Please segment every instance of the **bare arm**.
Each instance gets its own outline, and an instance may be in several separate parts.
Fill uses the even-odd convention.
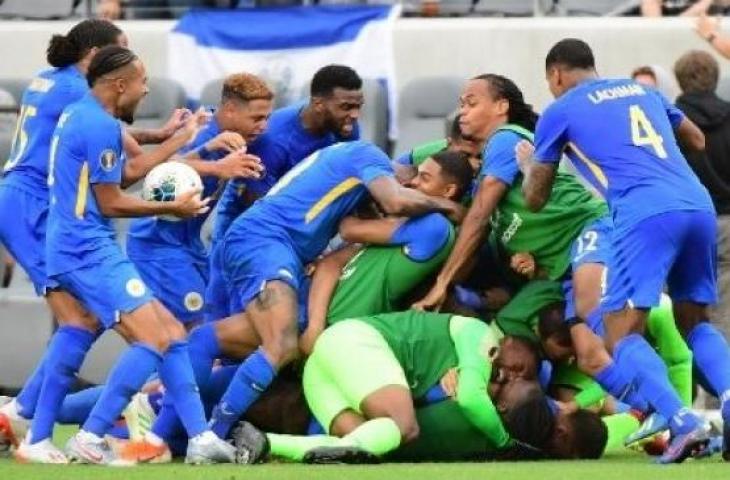
[[[713,0],[700,0],[683,11],[679,16],[683,17],[698,16],[706,13],[713,3]]]
[[[545,205],[549,199],[557,170],[559,164],[544,163],[536,162],[533,157],[534,153],[534,147],[530,142],[523,140],[517,144],[515,149],[517,161],[524,176],[522,187],[522,191],[525,198],[526,205],[528,209],[534,212],[540,211]]]
[[[438,309],[445,300],[448,288],[463,274],[466,267],[483,241],[488,231],[490,217],[507,191],[507,185],[494,177],[488,176],[482,180],[475,198],[460,228],[454,247],[445,264],[437,277],[435,284],[424,298],[415,304],[414,308],[423,310]]]
[[[140,145],[153,144],[158,144],[163,142],[171,136],[180,128],[184,125],[184,119],[192,113],[186,109],[176,109],[165,124],[161,127],[156,129],[140,129],[131,127],[126,130]]]
[[[641,5],[641,12],[642,16],[647,17],[662,17],[661,0],[642,0]]]
[[[200,200],[199,195],[201,191],[190,191],[182,195],[174,201],[168,202],[153,202],[144,200],[133,195],[125,194],[118,184],[112,183],[98,183],[93,185],[93,192],[102,214],[107,217],[113,218],[128,217],[141,217],[165,214],[174,215],[183,218],[193,217],[208,211],[209,199]]]
[[[344,241],[351,243],[388,244],[396,230],[405,222],[405,219],[391,217],[379,219],[362,219],[355,217],[347,217],[341,221],[339,228],[339,233]]]
[[[368,186],[368,190],[375,200],[388,215],[412,217],[432,212],[440,212],[446,214],[454,223],[460,223],[464,214],[464,207],[450,200],[428,196],[416,190],[401,186],[393,177],[381,176],[372,181]]]
[[[700,152],[705,150],[705,137],[702,131],[689,118],[685,117],[675,131],[678,139],[682,145],[688,149]]]

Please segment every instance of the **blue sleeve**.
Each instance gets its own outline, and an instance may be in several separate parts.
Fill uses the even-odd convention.
[[[411,259],[417,261],[426,261],[434,257],[444,246],[448,240],[450,234],[451,226],[448,220],[442,214],[436,213],[431,213],[423,216],[409,219],[399,226],[392,236],[390,242],[391,245],[403,245],[405,254]]]
[[[265,135],[251,145],[250,153],[259,157],[264,165],[265,173],[263,178],[256,180],[248,180],[247,183],[249,190],[259,196],[265,195],[272,186],[291,168],[288,150],[273,139]]]
[[[684,113],[680,110],[673,104],[660,92],[656,90],[652,89],[651,90],[659,99],[668,117],[673,129],[677,129],[685,117]]]
[[[359,150],[356,157],[350,164],[355,170],[353,175],[357,178],[366,186],[375,179],[382,176],[394,177],[395,174],[389,158],[383,151],[373,145],[365,144]]]
[[[488,176],[495,177],[510,187],[520,173],[515,156],[515,147],[521,138],[518,134],[508,131],[500,131],[493,136],[485,146],[483,153],[483,162],[480,174],[481,179]]]
[[[84,129],[83,135],[85,146],[85,153],[89,168],[89,180],[91,184],[102,183],[113,183],[120,184],[122,178],[123,160],[121,156],[122,149],[121,130],[121,125],[116,121],[87,119],[82,125]]]
[[[403,154],[395,160],[396,163],[402,165],[412,165],[413,163],[412,155],[412,151]]]
[[[82,99],[88,91],[88,87],[86,87],[84,83],[76,82],[65,82],[52,89],[52,100],[48,106],[54,116],[60,116],[66,107]]]
[[[534,139],[535,150],[534,157],[535,160],[542,163],[559,163],[568,141],[567,134],[567,120],[556,102],[549,107],[545,111],[539,119],[537,123]]]

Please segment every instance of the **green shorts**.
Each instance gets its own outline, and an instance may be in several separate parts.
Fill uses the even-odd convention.
[[[325,330],[316,342],[314,349],[304,368],[303,379],[304,393],[312,413],[328,432],[335,417],[343,411],[349,409],[361,413],[361,405],[364,399],[376,391],[386,386],[397,385],[409,389],[404,371],[382,335],[373,327],[359,320],[344,320]]]

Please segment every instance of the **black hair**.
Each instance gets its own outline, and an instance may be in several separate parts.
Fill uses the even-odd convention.
[[[453,140],[465,139],[466,140],[470,140],[472,139],[464,135],[460,125],[461,114],[457,114],[451,124],[449,132],[449,137]]]
[[[131,63],[137,59],[137,56],[129,49],[115,45],[110,45],[100,49],[91,61],[87,74],[87,81],[90,87],[93,87],[97,80],[101,77],[109,73],[119,69]]]
[[[462,152],[451,151],[447,150],[443,150],[429,157],[440,166],[443,174],[451,178],[456,183],[457,187],[456,199],[459,200],[471,187],[473,176],[473,170],[469,162],[467,155]]]
[[[566,345],[570,345],[572,343],[570,331],[570,327],[565,321],[565,302],[560,301],[550,304],[539,311],[538,316],[538,330],[540,338],[544,340],[552,336],[556,336],[559,343]]]
[[[592,50],[587,43],[579,39],[572,38],[568,38],[560,41],[553,46],[547,54],[545,62],[546,70],[553,66],[559,65],[571,69],[595,69],[595,62]]]
[[[487,82],[492,95],[496,99],[504,99],[509,103],[508,116],[508,123],[519,125],[529,131],[534,132],[539,116],[533,109],[532,105],[526,103],[522,92],[513,81],[503,76],[495,74],[483,74],[473,78],[483,80]]]
[[[80,61],[92,47],[102,47],[113,44],[123,32],[109,21],[100,19],[87,19],[77,24],[65,35],[53,34],[47,48],[47,60],[50,65],[59,68],[67,67]]]
[[[327,97],[331,95],[335,88],[341,88],[345,90],[360,90],[362,87],[362,80],[353,68],[342,65],[327,65],[316,72],[312,79],[310,90],[311,96]]]
[[[538,449],[545,447],[552,436],[555,426],[555,418],[546,396],[537,382],[533,383],[519,403],[502,416],[504,426],[511,437]]]
[[[568,417],[574,436],[574,448],[575,458],[584,459],[597,459],[601,457],[606,446],[608,438],[608,428],[597,413],[584,409],[579,409]]]
[[[542,357],[540,349],[538,344],[534,341],[526,336],[520,335],[507,335],[511,340],[523,346],[527,351],[530,356],[530,360],[534,363],[536,370],[539,370]]]

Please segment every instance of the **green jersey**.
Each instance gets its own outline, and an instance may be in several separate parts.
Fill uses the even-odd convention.
[[[564,297],[562,286],[558,282],[546,280],[533,280],[524,285],[507,304],[497,312],[495,319],[496,324],[506,335],[521,336],[536,342],[540,342],[537,334],[538,314],[542,309],[551,304],[563,301]]]
[[[368,246],[359,251],[347,264],[344,268],[328,309],[327,323],[331,324],[344,319],[391,312],[401,309],[400,303],[411,290],[438,270],[450,253],[454,243],[455,233],[452,227],[447,241],[437,254],[422,262],[411,259],[401,246]]]
[[[411,161],[413,165],[418,166],[430,157],[437,153],[442,151],[448,147],[448,143],[446,139],[442,139],[440,140],[434,141],[424,144],[418,146],[413,149],[410,154]]]
[[[546,271],[550,280],[560,279],[568,269],[571,260],[570,255],[572,243],[589,223],[607,214],[608,210],[605,202],[595,197],[571,174],[558,170],[550,197],[544,208],[538,212],[532,212],[527,208],[522,191],[522,174],[517,177],[499,204],[491,219],[492,227],[496,236],[509,255],[521,252],[528,252],[532,254],[538,266]],[[531,132],[514,125],[506,125],[499,130],[511,130],[532,142],[533,136]],[[485,148],[487,156],[483,161],[488,163],[489,142]]]

